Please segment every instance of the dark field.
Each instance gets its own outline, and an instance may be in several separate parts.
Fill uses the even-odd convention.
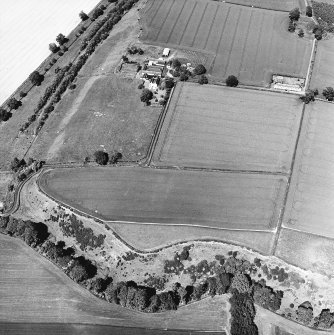
[[[118,221],[130,221],[148,223],[163,223],[196,225],[220,228],[268,230],[273,229],[276,225],[282,200],[286,185],[286,178],[279,176],[269,176],[261,175],[186,171],[153,169],[149,168],[121,168],[56,169],[48,171],[42,175],[40,185],[46,193],[73,207],[100,217],[107,220]]]
[[[209,71],[216,79],[224,79],[231,74],[236,75],[243,84],[265,86],[269,83],[272,73],[288,74],[302,77],[306,76],[311,50],[311,41],[296,38],[287,31],[288,18],[286,13],[242,6],[208,0],[150,0],[142,14],[143,33],[141,38],[144,42],[177,48],[206,52],[216,56],[212,66]]]

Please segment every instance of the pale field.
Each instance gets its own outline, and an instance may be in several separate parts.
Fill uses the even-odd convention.
[[[73,207],[106,220],[151,223],[180,224],[205,226],[218,228],[268,230],[275,228],[278,218],[287,181],[284,177],[271,175],[240,174],[213,172],[168,170],[133,167],[115,168],[56,169],[47,171],[41,176],[40,185],[44,191],[59,200]]]
[[[229,229],[229,230],[189,226],[173,225],[175,226],[158,224],[159,225],[150,225],[119,222],[108,222],[107,224],[124,240],[137,249],[142,250],[149,251],[164,247],[173,243],[177,243],[190,240],[209,241],[213,240],[220,241],[234,245],[241,245],[264,254],[270,254],[275,234],[274,232],[260,231],[244,231]]]
[[[320,330],[311,329],[302,325],[282,317],[270,311],[256,305],[256,310],[255,323],[258,325],[259,335],[309,335],[324,334],[324,332]]]
[[[0,278],[0,334],[1,332],[1,322],[17,322],[28,323],[32,322],[47,323],[71,323],[90,324],[153,328],[212,330],[213,331],[222,330],[227,317],[225,309],[227,306],[226,297],[217,297],[203,300],[198,303],[192,304],[173,312],[154,314],[146,314],[128,310],[116,305],[110,304],[93,296],[88,291],[71,280],[59,269],[46,259],[27,246],[20,240],[0,234],[0,263],[1,267]],[[7,330],[17,329],[13,324],[13,328],[8,326]]]
[[[334,143],[333,139],[334,125],[334,105],[329,103],[317,101],[306,106],[304,119],[291,182],[286,209],[283,221],[284,226],[319,235],[334,238],[334,228],[333,224],[334,216]]]
[[[333,38],[329,40],[319,41],[318,44],[316,56],[310,84],[312,89],[318,88],[320,94],[324,88],[328,86],[333,87],[334,85],[334,40]]]
[[[289,172],[300,121],[302,104],[295,96],[243,89],[186,83],[177,85],[172,97],[162,129],[153,156],[153,165],[165,165],[216,168],[236,170],[243,170],[281,172]]]
[[[29,75],[50,53],[48,47],[49,43],[54,42],[56,37],[59,33],[63,33],[65,36],[81,21],[78,15],[81,10],[89,12],[100,0],[28,0],[16,0],[14,1],[1,1],[0,6],[0,29],[1,33],[0,46],[0,103],[4,101]]]
[[[330,277],[333,276],[334,270],[333,260],[334,254],[334,245],[332,239],[321,236],[283,228],[281,232],[275,254],[278,257],[289,263],[301,268],[326,275]]]
[[[312,46],[310,40],[297,38],[287,31],[288,19],[287,13],[243,6],[208,0],[150,0],[147,5],[141,21],[143,28],[142,40],[150,44],[165,45],[175,48],[204,52],[216,55],[213,65],[207,64],[209,73],[219,80],[225,80],[228,75],[236,75],[242,84],[261,86],[268,86],[273,73],[287,74],[302,77],[306,76]]]

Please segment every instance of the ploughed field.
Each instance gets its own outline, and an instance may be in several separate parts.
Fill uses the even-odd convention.
[[[284,177],[272,175],[240,174],[167,169],[159,169],[132,167],[116,168],[57,169],[46,171],[40,179],[40,186],[44,192],[68,205],[106,220],[148,223],[180,224],[197,225],[218,228],[268,230],[276,227],[287,181]]]
[[[280,172],[289,172],[301,116],[302,104],[295,96],[250,90],[206,85],[188,84],[178,84],[174,91],[153,156],[153,165],[170,165],[241,170]]]
[[[182,49],[195,50],[215,55],[215,60],[208,72],[218,79],[225,79],[228,75],[233,74],[237,76],[242,84],[265,86],[270,83],[272,73],[287,74],[302,77],[306,77],[311,50],[311,41],[304,39],[297,38],[287,31],[288,19],[288,13],[284,12],[261,9],[208,0],[149,0],[142,14],[143,33],[141,37],[144,42]]]

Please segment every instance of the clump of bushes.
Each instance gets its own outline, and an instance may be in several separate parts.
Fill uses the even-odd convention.
[[[100,234],[96,236],[91,228],[85,228],[82,222],[77,219],[75,215],[71,215],[69,220],[61,220],[59,223],[60,228],[61,228],[64,235],[70,237],[74,237],[77,241],[81,250],[84,251],[87,247],[96,248],[100,247],[104,244],[105,235]]]
[[[12,115],[12,113],[3,108],[0,108],[0,123],[1,121],[5,122],[9,120]]]
[[[326,87],[323,91],[322,93],[325,98],[329,101],[333,101],[334,99],[334,89],[331,87]]]
[[[107,165],[109,160],[109,154],[101,150],[99,150],[94,153],[94,157],[97,164],[102,165]]]
[[[200,85],[207,84],[208,84],[208,79],[205,75],[201,75],[198,80],[198,82]]]
[[[12,109],[17,110],[22,104],[22,102],[13,97],[12,98],[11,97],[7,103],[7,105],[10,110]]]

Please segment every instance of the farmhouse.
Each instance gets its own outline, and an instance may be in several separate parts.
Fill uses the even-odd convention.
[[[153,65],[151,66],[146,66],[148,67],[144,70],[142,70],[142,77],[158,77],[162,75],[162,69],[160,67]]]

